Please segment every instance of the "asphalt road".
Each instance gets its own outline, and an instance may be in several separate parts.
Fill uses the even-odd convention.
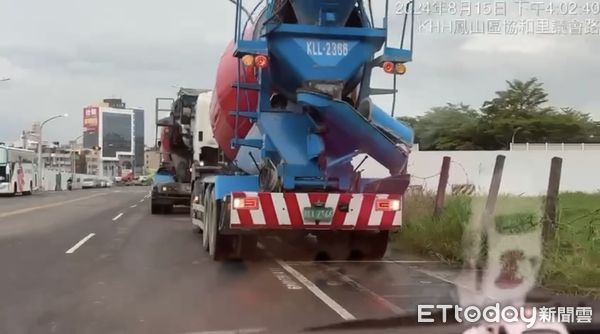
[[[27,197],[0,198],[0,333],[246,333],[263,332],[284,333],[357,319],[384,318],[413,313],[419,303],[452,303],[452,281],[444,276],[449,269],[441,263],[391,255],[385,261],[365,262],[313,262],[308,259],[298,261],[298,247],[283,244],[277,239],[262,240],[263,256],[258,261],[214,263],[201,248],[201,235],[192,232],[192,227],[185,209],[171,215],[150,215],[148,187],[125,187],[106,189],[40,194]],[[397,328],[384,332],[398,333]]]

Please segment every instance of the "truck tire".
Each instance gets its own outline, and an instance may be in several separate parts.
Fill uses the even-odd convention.
[[[190,198],[190,205],[189,203],[190,212],[189,210],[190,218],[192,221],[192,228],[193,232],[198,234],[202,233],[202,232],[201,228],[197,225],[193,224],[193,222],[196,218],[195,213],[193,208],[195,203],[194,202],[194,197],[199,194],[197,193],[197,189],[194,185]]]
[[[205,224],[208,233],[208,249],[209,255],[211,259],[216,261],[221,259],[222,255],[222,251],[219,238],[218,223],[217,219],[218,217],[216,210],[216,202],[214,199],[214,194],[211,186],[207,191],[206,198],[207,196],[207,218]]]
[[[222,236],[226,239],[228,244],[227,247],[230,247],[230,258],[237,260],[256,260],[259,258],[258,243],[258,239],[256,235],[252,234],[241,234],[235,235]],[[219,219],[225,223],[230,223],[230,212],[227,203],[221,205],[222,210]]]
[[[323,231],[317,235],[317,246],[318,250],[316,260],[346,260],[350,257],[351,251],[351,237],[348,231]]]
[[[259,256],[257,244],[257,237],[254,235],[238,235],[239,241],[239,256],[240,260],[258,260]]]
[[[210,200],[209,194],[212,187],[209,185],[205,191],[203,198],[204,212],[203,216],[204,230],[202,231],[203,235],[202,241],[203,243],[203,247],[208,253],[209,249],[209,231],[210,227],[207,221],[210,221],[211,209],[210,203],[209,198]]]
[[[221,218],[220,207],[215,199],[213,189],[211,189],[209,196],[209,205],[211,213],[208,223],[209,245],[209,254],[212,260],[217,261],[221,261],[231,258],[233,242],[236,236],[222,235],[219,230],[219,223]]]
[[[353,253],[358,255],[358,258],[362,260],[378,260],[382,259],[386,252],[389,238],[389,231],[380,231],[376,233],[365,231],[355,231],[352,236],[351,241],[351,248]]]
[[[152,205],[151,203],[151,214],[156,215],[154,214],[159,214],[161,211],[161,207],[158,205],[153,203]]]

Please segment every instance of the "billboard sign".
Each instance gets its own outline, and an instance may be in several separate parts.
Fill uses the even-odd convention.
[[[86,107],[84,109],[83,122],[83,126],[86,132],[94,132],[98,130],[99,122],[99,114],[100,112],[99,107]]]

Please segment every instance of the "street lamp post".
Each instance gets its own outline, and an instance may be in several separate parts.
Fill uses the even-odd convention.
[[[39,132],[38,145],[38,178],[39,182],[38,184],[38,188],[42,186],[43,178],[43,172],[42,151],[42,134],[43,126],[47,123],[55,119],[64,117],[68,117],[68,114],[64,113],[66,114],[57,115],[49,118],[44,121],[40,124]]]

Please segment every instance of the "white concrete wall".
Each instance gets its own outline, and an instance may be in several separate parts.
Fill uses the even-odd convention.
[[[548,181],[551,159],[556,156],[563,158],[562,173],[560,191],[572,191],[595,192],[600,191],[600,151],[590,151],[416,151],[412,152],[409,160],[408,171],[412,176],[411,185],[423,185],[425,189],[436,191],[443,156],[450,156],[452,160],[450,168],[448,192],[452,184],[474,184],[480,192],[486,192],[490,183],[496,156],[501,154],[506,156],[505,166],[500,191],[502,193],[532,195],[543,194],[546,190]],[[368,159],[361,168],[365,170],[362,177],[383,177],[389,175],[385,168],[372,159]]]

